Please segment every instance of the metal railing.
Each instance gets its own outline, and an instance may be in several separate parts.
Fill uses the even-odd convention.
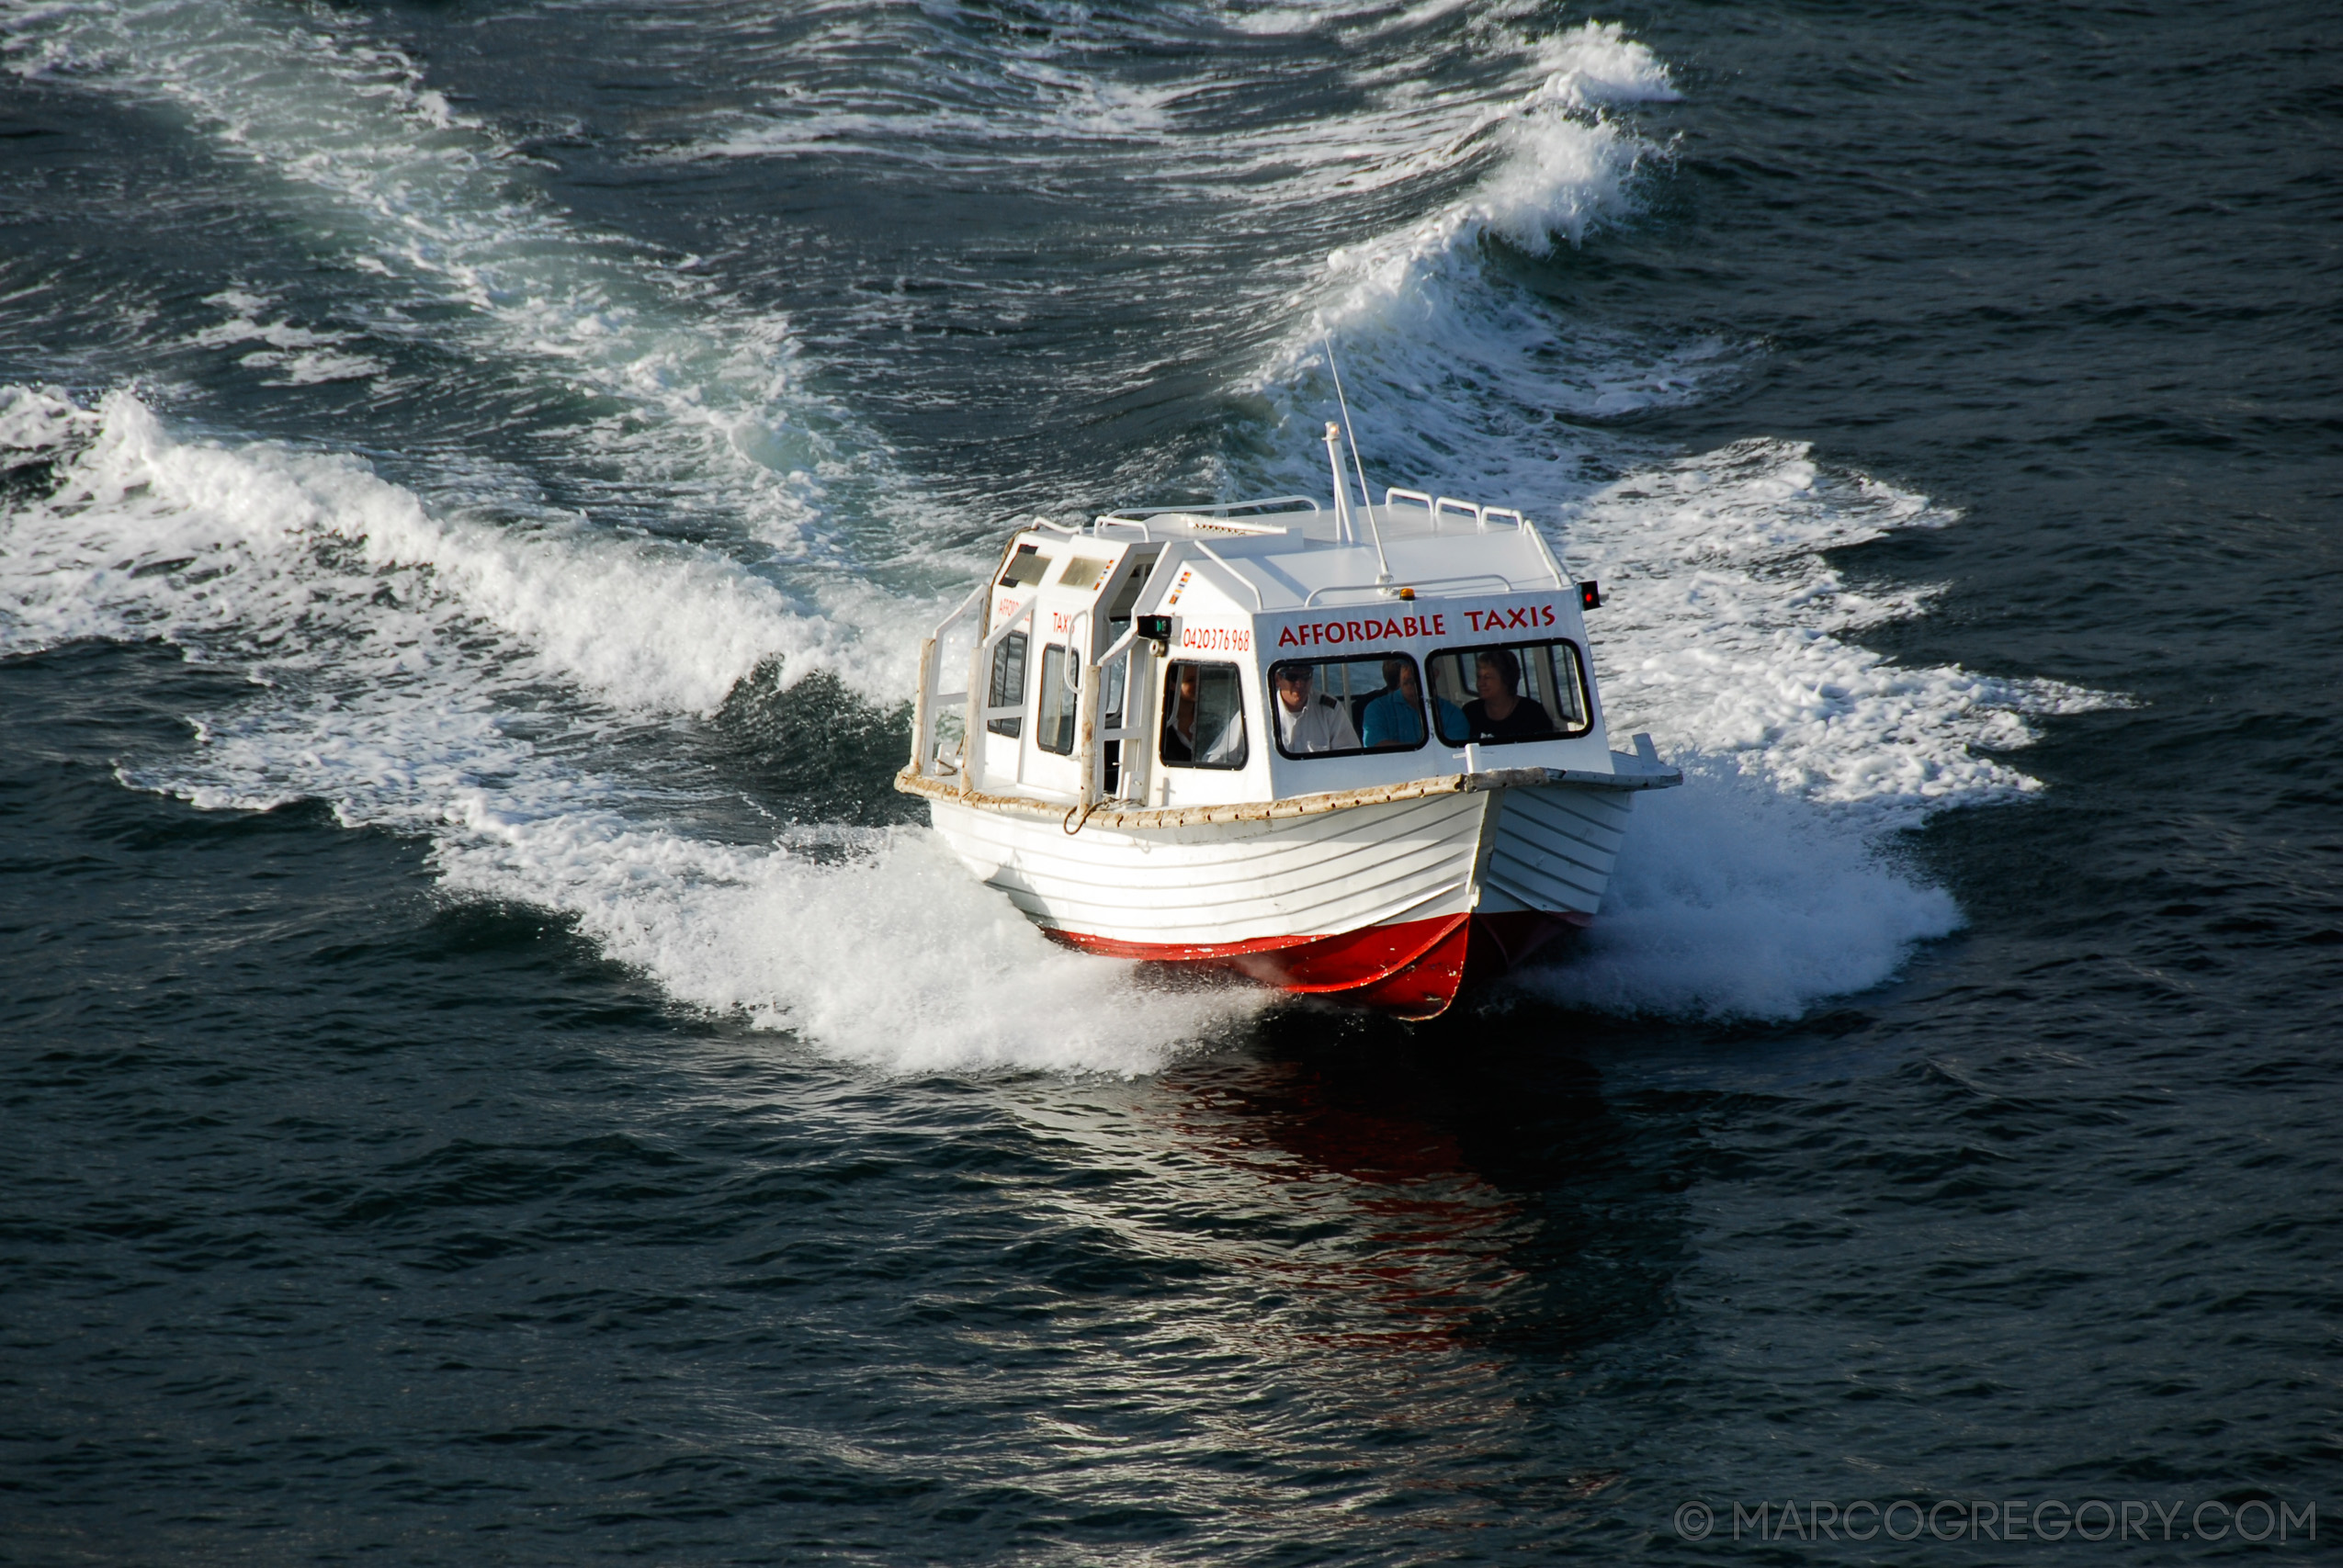
[[[956,625],[970,616],[985,602],[992,585],[989,575],[953,610],[945,615],[922,642],[914,705],[911,765],[914,773],[922,776],[943,777],[944,764],[934,735],[941,706],[950,703],[967,704],[968,691],[943,692],[939,690],[938,654],[944,637]]]
[[[1035,592],[1016,612],[978,642],[969,659],[961,772],[969,788],[978,788],[987,781],[986,743],[990,722],[996,717],[1023,715],[1025,705],[1023,682],[1013,704],[988,706],[979,693],[990,690],[988,657],[1015,628],[1035,624],[1039,594]],[[1022,781],[1024,747],[1022,725],[1017,746],[1018,763],[1013,775]]]
[[[1137,530],[1142,539],[1152,542],[1157,535],[1147,525],[1151,519],[1170,520],[1189,518],[1207,520],[1238,534],[1283,535],[1290,530],[1240,521],[1245,513],[1276,514],[1306,510],[1313,514],[1323,510],[1313,497],[1291,495],[1205,505],[1121,508],[1097,516],[1092,525],[1093,534],[1112,526]]]
[[[1151,516],[1177,513],[1228,517],[1253,512],[1270,513],[1306,510],[1315,513],[1322,510],[1313,497],[1300,495],[1289,495],[1210,504],[1119,508],[1103,515],[1108,519],[1120,521],[1141,520]]]
[[[1155,660],[1131,656],[1142,642],[1152,649],[1153,642],[1140,638],[1134,625],[1095,660],[1084,663],[1080,715],[1081,808],[1085,812],[1105,800],[1104,751],[1107,744],[1118,744],[1116,792],[1120,797],[1144,800],[1153,767],[1149,680]],[[1125,661],[1120,722],[1109,728],[1101,714],[1106,674],[1119,659]]]
[[[1398,501],[1410,502],[1426,509],[1432,532],[1438,533],[1443,513],[1453,512],[1472,517],[1477,532],[1486,533],[1492,519],[1510,519],[1515,530],[1529,536],[1548,568],[1556,588],[1568,587],[1574,580],[1566,572],[1539,529],[1532,525],[1519,509],[1472,502],[1447,496],[1435,497],[1428,492],[1394,487],[1387,490],[1385,506],[1389,509]]]
[[[1449,496],[1434,496],[1428,492],[1395,487],[1387,490],[1385,505],[1387,510],[1397,502],[1405,501],[1422,507],[1429,515],[1430,527],[1438,532],[1443,516],[1451,513],[1471,519],[1477,532],[1487,532],[1492,519],[1509,518],[1516,529],[1533,532],[1524,516],[1518,509],[1475,502]]]
[[[1446,578],[1411,580],[1405,585],[1412,591],[1454,589],[1469,583],[1494,583],[1501,592],[1519,592],[1519,585],[1500,572],[1467,573]],[[1360,593],[1387,600],[1394,597],[1391,585],[1373,583],[1327,584],[1312,591],[1303,601],[1303,609],[1317,607],[1322,594]]]
[[[1191,539],[1184,542],[1194,547],[1228,576],[1246,589],[1255,600],[1257,614],[1265,610],[1265,600],[1259,586],[1249,578],[1239,572],[1202,540]]]

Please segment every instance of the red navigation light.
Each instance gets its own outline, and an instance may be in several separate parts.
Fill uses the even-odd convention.
[[[1582,581],[1579,585],[1583,608],[1589,610],[1600,608],[1602,602],[1598,582],[1592,580]]]

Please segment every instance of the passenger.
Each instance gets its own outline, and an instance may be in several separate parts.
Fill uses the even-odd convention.
[[[1412,747],[1423,741],[1421,690],[1412,660],[1390,658],[1383,662],[1383,677],[1387,690],[1366,705],[1362,720],[1364,745],[1370,750],[1389,747]],[[1439,712],[1438,727],[1443,736],[1467,734],[1462,710],[1444,699],[1434,699]]]
[[[1538,701],[1516,694],[1522,671],[1518,657],[1508,648],[1481,649],[1476,660],[1477,699],[1465,705],[1463,714],[1472,739],[1500,739],[1545,736],[1556,729],[1545,709]]]
[[[1166,763],[1213,766],[1242,766],[1244,750],[1242,711],[1233,704],[1230,715],[1217,731],[1207,734],[1199,750],[1197,730],[1201,713],[1202,670],[1197,664],[1185,662],[1175,664],[1174,688],[1167,710],[1159,753]]]
[[[1278,666],[1273,679],[1275,694],[1273,709],[1283,750],[1290,754],[1309,754],[1359,750],[1358,737],[1344,704],[1316,691],[1316,666],[1296,663]]]

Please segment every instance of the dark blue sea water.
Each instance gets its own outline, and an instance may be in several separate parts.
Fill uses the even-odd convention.
[[[1138,1562],[2318,1561],[2343,1532],[2343,24],[2320,6],[929,3],[348,4],[5,0],[0,24],[0,1557],[9,1563]],[[916,640],[1029,513],[1315,486],[1332,336],[1375,478],[1522,505],[1607,599],[1591,629],[1613,728],[1648,730],[1692,783],[1647,801],[1589,941],[1431,1026],[1398,1025],[1057,952],[950,862],[891,789]]]

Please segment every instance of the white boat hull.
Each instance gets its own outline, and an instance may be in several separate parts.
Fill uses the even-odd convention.
[[[931,795],[933,823],[959,859],[1047,931],[1078,947],[1121,956],[1231,966],[1296,991],[1344,993],[1417,1017],[1440,1011],[1454,998],[1470,955],[1477,968],[1501,968],[1560,929],[1585,922],[1598,911],[1627,822],[1630,795],[1615,789],[1552,785],[1427,795],[1292,816],[1159,827],[1083,827],[1070,834],[1062,821]]]

